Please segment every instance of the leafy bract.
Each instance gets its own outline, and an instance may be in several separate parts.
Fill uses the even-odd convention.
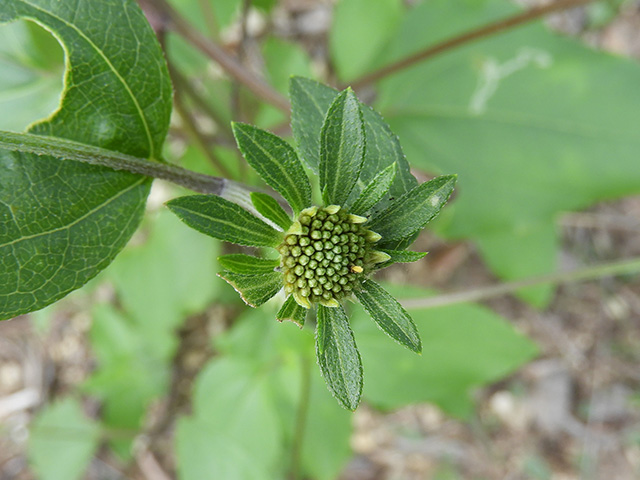
[[[140,176],[53,158],[0,150],[0,306],[0,320],[44,307],[84,284],[110,263],[135,231],[143,212],[150,181]],[[138,6],[132,1],[109,0],[80,4],[37,0],[32,2],[8,1],[0,3],[0,23],[26,16],[51,30],[66,48],[67,62],[66,87],[60,109],[48,119],[31,127],[30,133],[74,140],[78,142],[145,158],[158,156],[168,127],[171,104],[171,86],[162,54],[154,34]],[[96,17],[108,18],[110,22],[95,22]]]
[[[360,178],[351,192],[349,203],[353,203],[365,187],[383,170],[393,163],[397,163],[397,172],[386,197],[381,199],[376,208],[385,208],[389,197],[399,197],[418,184],[411,174],[399,141],[380,115],[368,106],[361,105],[365,128],[366,145],[365,158],[360,173]],[[315,172],[319,172],[320,150],[320,134],[325,117],[330,105],[338,94],[336,90],[309,79],[297,77],[291,77],[289,92],[292,106],[291,125],[301,159]]]
[[[395,177],[396,171],[396,163],[393,163],[379,173],[361,193],[350,208],[350,212],[357,215],[363,215],[373,207],[388,191]]]
[[[428,402],[435,403],[447,413],[466,418],[473,410],[472,393],[473,389],[499,379],[512,372],[537,354],[537,348],[531,341],[517,331],[506,321],[491,311],[478,305],[456,305],[444,307],[425,309],[407,308],[416,324],[423,343],[423,354],[419,356],[391,342],[373,323],[364,311],[354,311],[352,323],[367,374],[367,380],[363,395],[366,400],[379,407],[389,409],[397,408],[411,403]],[[422,298],[433,294],[429,291],[415,287],[385,285],[391,294],[403,301],[409,298]]]
[[[251,201],[257,212],[270,221],[277,225],[285,231],[291,226],[292,222],[291,218],[289,216],[279,203],[270,195],[260,192],[252,192],[250,196]]]
[[[511,279],[548,273],[554,269],[557,252],[557,236],[554,221],[560,213],[640,191],[639,138],[636,126],[640,124],[640,66],[635,62],[603,53],[549,32],[542,24],[531,24],[473,43],[415,66],[380,83],[377,105],[399,136],[412,164],[428,172],[456,171],[461,177],[460,194],[443,233],[452,238],[474,238],[488,263],[500,276]],[[387,53],[380,56],[379,65],[399,58],[457,34],[513,14],[517,10],[511,2],[500,0],[465,1],[437,0],[422,3],[407,15]],[[550,286],[529,290],[525,298],[540,303],[549,298]]]
[[[390,247],[394,245],[394,241],[400,241],[413,235],[420,230],[433,218],[437,215],[448,199],[454,187],[456,180],[456,175],[445,175],[419,185],[399,198],[394,200],[385,210],[374,215],[368,224],[369,228],[382,236],[382,241],[378,244],[382,247]]]
[[[362,282],[362,288],[355,291],[356,296],[365,309],[382,330],[397,342],[415,352],[420,353],[422,349],[420,338],[416,327],[410,316],[402,306],[385,290],[378,284],[372,280],[366,280]]]
[[[316,353],[319,366],[326,383],[330,390],[342,406],[349,410],[355,410],[359,403],[362,392],[363,378],[362,365],[359,352],[356,346],[354,336],[342,306],[333,308],[319,305],[317,312]]]
[[[228,254],[218,258],[218,262],[224,269],[234,273],[241,274],[269,273],[273,272],[275,268],[279,266],[279,260],[275,259],[268,259],[256,257],[244,254]]]
[[[237,244],[251,246],[277,246],[282,240],[282,234],[238,205],[220,197],[205,195],[192,195],[173,199],[167,203],[167,207],[189,226],[200,232],[218,239]]]
[[[300,306],[291,295],[290,295],[283,304],[276,316],[276,319],[281,322],[287,320],[293,322],[302,328],[304,324],[307,312],[305,308]]]
[[[249,305],[253,307],[260,306],[273,297],[283,286],[282,276],[281,272],[261,273],[246,275],[225,271],[218,274],[221,278],[228,282],[241,296],[244,301]]]
[[[311,205],[311,188],[305,172],[293,148],[286,142],[277,136],[253,126],[234,122],[233,127],[234,134],[240,150],[247,161],[265,181],[283,196],[289,203],[296,213]]]
[[[333,204],[345,205],[348,197],[358,179],[364,158],[366,147],[365,132],[362,114],[358,100],[351,89],[346,89],[336,97],[329,108],[320,133],[320,155],[319,172],[320,188],[325,205]]]
[[[79,480],[99,447],[100,429],[98,425],[84,415],[81,404],[73,398],[66,398],[50,405],[35,417],[30,433],[28,455],[31,466],[41,480]]]

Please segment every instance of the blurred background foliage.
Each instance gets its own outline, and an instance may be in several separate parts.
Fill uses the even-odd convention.
[[[357,470],[358,422],[415,405],[432,409],[441,424],[468,425],[488,445],[505,408],[517,418],[517,399],[526,395],[521,378],[504,379],[541,354],[553,359],[580,343],[572,338],[551,347],[531,323],[518,321],[523,311],[538,319],[557,304],[555,287],[548,284],[522,289],[505,305],[456,304],[431,308],[415,303],[411,311],[423,339],[425,352],[419,358],[388,341],[354,304],[353,325],[365,368],[364,406],[355,418],[332,400],[313,364],[313,331],[275,322],[276,305],[256,311],[243,306],[227,285],[215,276],[218,255],[230,248],[185,227],[164,209],[163,202],[183,192],[165,183],[155,182],[143,227],[111,266],[79,292],[25,320],[39,368],[29,379],[14,384],[0,379],[0,449],[12,453],[0,461],[0,478],[63,480],[81,478],[280,479],[387,478],[503,478],[505,457],[494,451],[485,470],[445,443],[432,469],[394,476],[392,469],[370,473]],[[459,288],[556,272],[566,240],[557,223],[564,213],[640,192],[640,88],[638,60],[603,52],[536,22],[479,40],[371,82],[361,82],[364,75],[446,39],[519,12],[523,8],[505,0],[365,0],[315,1],[171,0],[173,7],[210,41],[220,45],[250,71],[285,96],[290,75],[307,76],[338,87],[353,83],[361,99],[380,111],[397,134],[417,177],[459,173],[457,196],[419,244],[435,251],[423,266],[399,267],[385,278],[389,288],[399,299],[429,299],[439,295],[433,288]],[[288,136],[287,115],[236,82],[182,36],[168,30],[153,1],[142,4],[163,45],[174,83],[176,104],[164,157],[187,168],[258,185],[233,144],[229,121],[239,119]],[[63,87],[64,54],[54,37],[33,23],[24,20],[0,28],[0,129],[19,131],[55,110]],[[580,29],[564,28],[586,40],[595,32],[603,32],[625,12],[640,8],[637,2],[610,1],[591,4],[571,14],[580,19]],[[514,478],[554,478],[559,469],[543,446],[527,449],[510,468]],[[630,366],[638,363],[637,310],[631,309],[619,329],[632,339],[612,346]],[[630,472],[640,474],[638,429],[624,418],[624,445],[630,445]],[[624,383],[626,408],[638,415],[638,375]],[[590,466],[586,448],[568,454],[577,472],[601,471]],[[23,411],[1,401],[22,390],[35,391]],[[491,420],[479,422],[481,398],[499,402]],[[395,433],[404,439],[427,435],[410,422]],[[10,366],[12,334],[7,329],[0,361]],[[572,267],[595,259],[573,250]],[[490,395],[501,384],[502,398]]]

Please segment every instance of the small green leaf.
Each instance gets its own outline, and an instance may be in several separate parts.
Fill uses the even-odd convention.
[[[373,217],[368,225],[370,229],[382,235],[382,239],[379,244],[382,247],[393,245],[393,240],[400,240],[410,236],[420,230],[433,218],[437,215],[448,199],[453,190],[456,180],[456,175],[447,175],[438,177],[430,181],[419,185],[395,201],[387,208]]]
[[[361,193],[359,197],[350,208],[351,213],[358,215],[361,215],[365,213],[375,205],[388,191],[396,175],[396,163],[394,162],[379,173]]]
[[[311,205],[311,187],[303,167],[294,149],[286,142],[277,136],[253,126],[235,122],[232,127],[239,148],[246,160],[268,184],[281,194],[289,203],[296,213]]]
[[[237,274],[248,275],[266,273],[272,273],[279,265],[279,260],[275,259],[270,259],[260,258],[244,254],[230,254],[218,257],[218,263],[226,270]]]
[[[319,176],[321,192],[325,204],[333,204],[344,205],[358,179],[364,158],[365,152],[365,131],[363,117],[359,102],[352,90],[348,88],[339,94],[330,106],[321,131],[320,142],[320,153]]]
[[[232,272],[223,271],[217,275],[228,282],[241,296],[244,301],[250,306],[257,307],[263,304],[273,297],[283,286],[282,275],[280,272],[265,273],[250,275],[237,274]]]
[[[302,307],[294,300],[293,296],[289,296],[286,300],[277,314],[276,319],[281,322],[285,320],[288,320],[293,322],[302,328],[304,325],[307,309]]]
[[[168,202],[167,207],[189,226],[205,234],[228,242],[250,246],[277,246],[282,240],[282,234],[238,205],[218,196],[198,195],[191,195],[177,198]]]
[[[394,263],[409,263],[417,261],[421,259],[426,256],[428,252],[415,252],[411,251],[401,250],[379,249],[383,252],[387,254],[391,257],[389,262]]]
[[[97,424],[85,416],[79,402],[72,398],[66,398],[46,407],[36,418],[31,428],[28,452],[31,466],[38,477],[43,480],[76,480],[80,478],[93,457],[99,445],[100,430]]]
[[[286,212],[276,200],[271,196],[267,194],[259,192],[253,192],[250,194],[251,200],[253,205],[260,214],[286,231],[292,225],[292,220]]]
[[[332,308],[319,305],[317,313],[316,350],[317,360],[326,383],[330,390],[343,407],[352,411],[356,409],[360,401],[363,384],[362,364],[348,320],[342,306]]]
[[[419,335],[416,326],[411,318],[398,301],[379,285],[371,280],[366,280],[362,282],[362,289],[356,290],[356,296],[365,309],[382,330],[399,343],[404,346],[417,353],[421,353],[422,347]]]

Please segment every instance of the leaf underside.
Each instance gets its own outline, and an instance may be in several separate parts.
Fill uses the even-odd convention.
[[[274,296],[283,287],[282,274],[279,272],[263,273],[250,275],[237,274],[232,272],[220,272],[218,275],[232,286],[241,296],[244,301],[250,306],[257,307],[263,304]]]
[[[276,319],[281,322],[287,320],[293,322],[302,328],[304,324],[306,316],[308,310],[298,304],[292,296],[288,296],[286,300],[277,314]]]

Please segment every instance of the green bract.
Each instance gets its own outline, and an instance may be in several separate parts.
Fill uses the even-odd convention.
[[[345,299],[358,300],[381,329],[397,342],[418,353],[422,348],[417,329],[409,315],[395,299],[370,278],[374,272],[393,263],[419,260],[424,254],[404,250],[447,201],[455,184],[455,175],[441,176],[419,186],[409,172],[396,140],[378,115],[361,104],[349,88],[340,93],[311,81],[293,78],[291,87],[293,132],[304,161],[313,170],[318,172],[323,205],[312,205],[311,183],[295,150],[279,137],[253,126],[235,123],[233,129],[240,150],[249,164],[287,201],[291,215],[272,197],[259,193],[252,194],[253,213],[221,197],[198,195],[177,198],[166,204],[180,219],[197,230],[219,239],[242,245],[273,248],[279,253],[279,260],[265,259],[242,254],[227,255],[219,259],[224,270],[218,274],[236,289],[247,304],[256,308],[284,290],[285,301],[277,316],[277,320],[292,320],[302,327],[308,311],[317,309],[316,353],[321,371],[331,391],[345,408],[352,410],[359,404],[362,387],[362,366],[347,316],[341,303]],[[383,152],[393,152],[389,159],[378,156]]]

